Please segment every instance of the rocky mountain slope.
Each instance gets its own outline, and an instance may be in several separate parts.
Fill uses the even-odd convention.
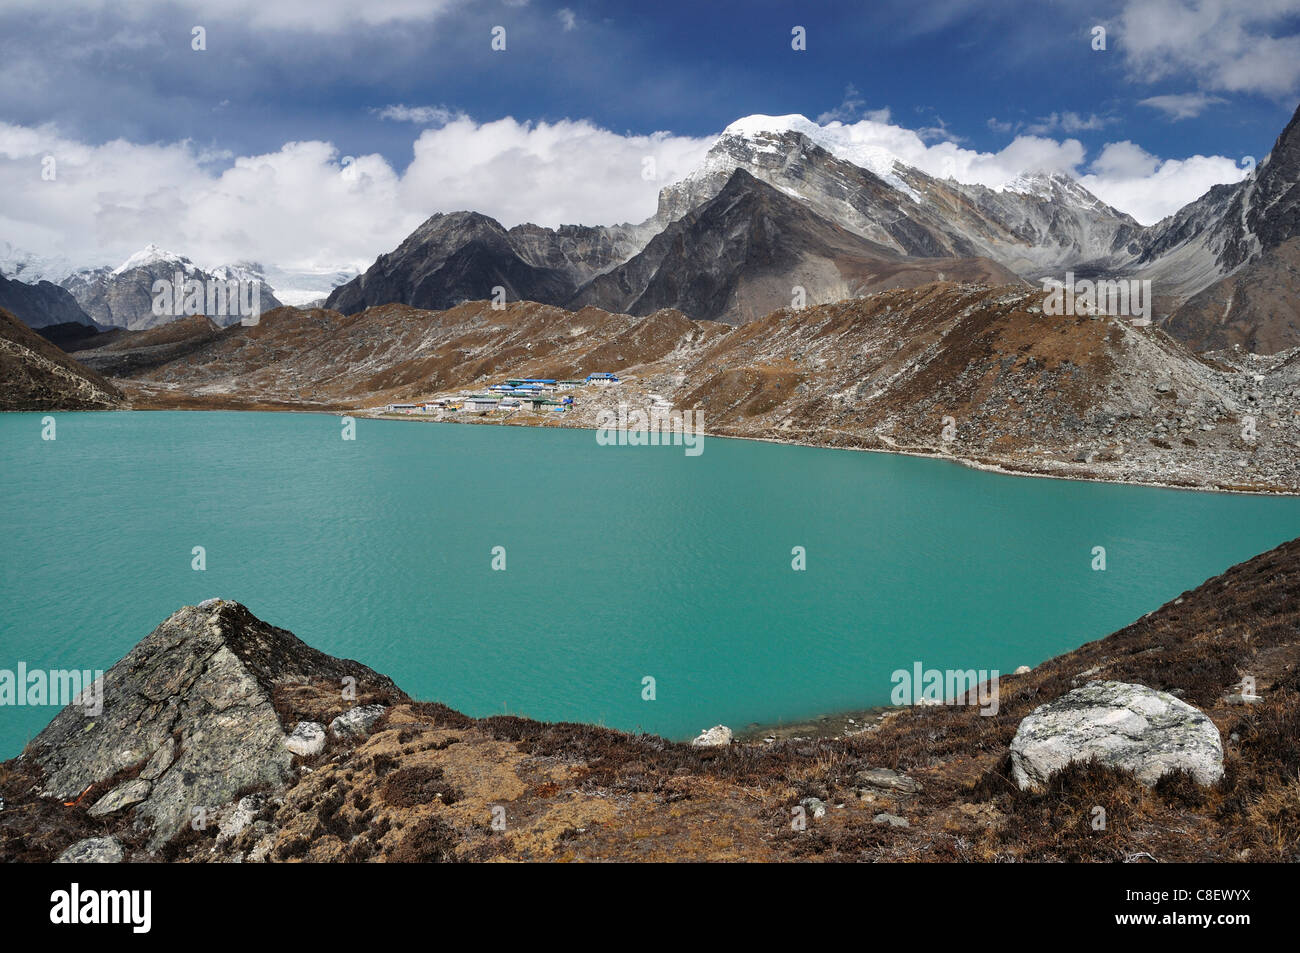
[[[1297,243],[1300,239],[1300,108],[1268,154],[1240,184],[1216,186],[1204,196],[1146,231],[1137,243],[1136,272],[1177,301],[1186,301],[1167,319],[1167,329],[1196,348],[1210,348],[1240,345],[1271,354],[1300,344],[1300,328],[1295,319]]]
[[[33,331],[6,310],[0,307],[0,411],[86,410],[114,408],[123,404],[122,394],[115,385],[71,358],[57,347]]]
[[[88,327],[96,327],[95,323],[81,308],[74,297],[64,288],[45,280],[31,284],[15,279],[9,279],[0,274],[0,307],[12,314],[29,327],[38,329],[61,324],[76,324]]]
[[[906,256],[924,258],[981,256],[993,259],[1018,274],[1034,277],[1085,262],[1110,262],[1142,228],[1131,217],[1106,205],[1066,175],[1030,172],[1001,190],[938,179],[906,164],[878,148],[864,146],[846,138],[837,123],[824,128],[800,116],[750,116],[727,127],[698,170],[662,191],[655,221],[664,226],[719,193],[735,169],[741,169],[805,203],[823,217]]]
[[[1300,395],[1276,361],[1243,362],[1229,354],[1212,361],[1195,355],[1165,334],[1109,317],[1049,317],[1042,314],[1040,294],[1016,289],[939,284],[804,310],[779,312],[741,328],[701,356],[688,385],[672,393],[676,404],[701,409],[710,432],[787,439],[797,442],[947,454],[1007,469],[1138,482],[1229,487],[1300,487],[1295,455],[1300,443]],[[1257,422],[1253,440],[1241,437],[1247,417]]]
[[[22,756],[0,766],[0,860],[46,862],[57,857],[106,860],[241,861],[727,860],[978,861],[1294,861],[1300,858],[1300,781],[1300,543],[1298,539],[1233,568],[1114,634],[998,682],[996,714],[958,697],[942,705],[892,709],[865,729],[835,718],[790,738],[701,747],[580,724],[543,724],[512,716],[473,719],[434,702],[413,702],[388,680],[361,665],[324,656],[235,603],[217,600],[179,610],[104,676],[104,712],[90,723],[77,707],[63,710]],[[1158,778],[1132,758],[1089,760],[1091,749],[1047,716],[1066,707],[1077,718],[1080,690],[1186,711],[1212,739],[1204,764],[1169,756],[1168,731],[1155,721],[1126,719],[1122,741],[1133,752],[1160,750],[1173,770]],[[1040,784],[1022,788],[1011,779],[1026,758],[1027,721],[1035,744],[1053,744],[1065,760]],[[1103,747],[1116,720],[1092,728]],[[1107,812],[1104,828],[1093,825],[1097,804]],[[1254,694],[1242,695],[1242,677],[1254,678]]]
[[[324,306],[350,315],[371,306],[396,302],[429,309],[447,309],[467,300],[492,299],[495,287],[503,288],[506,300],[532,300],[563,304],[585,280],[634,254],[648,236],[631,226],[603,227],[565,226],[557,230],[522,224],[508,231],[495,220],[472,211],[432,215],[392,253],[381,255],[366,273],[332,291]]]
[[[1251,341],[1275,351],[1300,344],[1286,318],[1278,319],[1267,301],[1219,288],[1200,301],[1189,300],[1242,268],[1254,267],[1236,283],[1276,280],[1289,255],[1282,247],[1297,235],[1300,170],[1300,110],[1265,159],[1242,183],[1217,186],[1173,216],[1148,228],[1103,202],[1067,175],[1030,170],[997,188],[934,177],[854,138],[851,129],[835,122],[822,127],[800,116],[752,116],[727,126],[698,170],[661,190],[657,214],[637,227],[544,229],[529,225],[507,231],[491,219],[467,211],[433,217],[391,254],[382,256],[365,275],[334,291],[325,306],[347,313],[394,301],[434,309],[489,296],[493,286],[505,287],[507,298],[644,313],[671,306],[691,317],[739,323],[757,318],[788,299],[794,276],[818,290],[813,302],[851,295],[855,287],[892,287],[903,282],[843,281],[845,249],[876,262],[893,260],[929,278],[994,281],[1076,276],[1151,280],[1161,322],[1186,302],[1189,309],[1165,326],[1197,349]],[[762,213],[734,203],[738,189],[756,195],[764,183],[786,200],[778,213],[774,202]],[[821,240],[809,241],[804,223],[809,214],[820,221]],[[1212,308],[1231,296],[1235,311],[1216,322]],[[865,246],[838,238],[825,241],[832,228],[857,236]],[[799,235],[787,249],[776,238],[788,232]],[[760,295],[736,291],[746,287],[766,286]],[[1289,301],[1289,286],[1272,293]],[[742,251],[753,247],[755,262]]]
[[[1199,357],[1161,331],[1103,315],[1052,317],[1041,313],[1041,293],[1023,287],[937,282],[804,309],[784,309],[734,328],[661,310],[642,318],[587,308],[575,312],[524,301],[496,310],[484,302],[470,302],[439,313],[391,305],[351,315],[283,309],[264,316],[260,327],[220,329],[196,322],[125,337],[78,355],[87,365],[116,378],[140,406],[243,406],[251,404],[379,411],[388,402],[451,395],[511,377],[573,378],[613,370],[626,382],[620,388],[582,390],[571,413],[545,417],[547,426],[597,427],[601,413],[623,402],[644,408],[661,398],[679,409],[700,411],[707,433],[818,445],[942,455],[1017,472],[1145,483],[1300,492],[1300,392],[1295,351],[1263,358],[1232,350]],[[542,423],[534,414],[484,417],[484,422]]]
[[[718,193],[673,222],[627,262],[592,280],[570,300],[568,307],[592,306],[639,315],[669,307],[697,318],[744,324],[792,303],[796,287],[802,290],[807,305],[837,301],[893,286],[918,284],[944,277],[1000,283],[1018,281],[1013,274],[988,259],[954,258],[908,258],[893,248],[874,243],[819,216],[802,203],[738,168]]]
[[[1274,354],[1300,345],[1300,234],[1274,247],[1268,248],[1227,276],[1194,295],[1174,311],[1162,325],[1166,331],[1198,350],[1215,350],[1238,347],[1260,354]]]
[[[576,312],[520,301],[500,310],[478,300],[439,313],[394,304],[347,316],[328,310],[279,309],[264,316],[258,326],[219,328],[195,319],[118,340],[107,347],[78,354],[88,365],[132,384],[161,405],[184,397],[212,401],[295,402],[301,406],[352,407],[380,404],[419,392],[474,386],[544,364],[555,377],[571,377],[595,367],[617,370],[637,363],[682,360],[727,329],[713,322],[693,322],[670,310],[640,318],[587,308]]]

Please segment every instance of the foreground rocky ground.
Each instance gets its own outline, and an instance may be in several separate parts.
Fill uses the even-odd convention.
[[[998,714],[984,717],[975,706],[949,704],[901,709],[868,730],[846,737],[698,747],[578,724],[543,724],[507,715],[475,720],[436,703],[411,701],[393,682],[355,662],[331,659],[234,603],[217,600],[179,610],[106,675],[104,713],[92,719],[69,707],[18,757],[0,767],[0,860],[415,861],[551,860],[1274,861],[1300,859],[1300,544],[1299,539],[1235,567],[1124,629],[1026,672],[1001,678]]]

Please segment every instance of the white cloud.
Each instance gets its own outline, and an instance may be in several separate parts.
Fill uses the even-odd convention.
[[[274,153],[225,160],[188,142],[147,146],[118,140],[93,147],[64,137],[52,126],[26,127],[0,123],[0,234],[15,246],[49,257],[64,257],[79,265],[117,263],[150,242],[186,255],[207,267],[245,258],[292,269],[368,266],[379,253],[390,250],[433,212],[473,209],[495,217],[508,227],[528,220],[547,225],[641,221],[655,212],[658,190],[699,163],[712,140],[670,135],[621,136],[584,121],[528,124],[506,119],[481,125],[461,116],[436,129],[426,129],[415,142],[413,162],[400,173],[379,155],[343,157],[332,144],[316,141],[287,143]],[[55,157],[55,181],[41,180],[43,157]],[[643,159],[654,156],[657,179],[642,179]]]
[[[701,162],[714,137],[688,138],[664,133],[649,135],[618,135],[586,121],[565,120],[553,123],[522,123],[511,118],[480,124],[465,117],[437,129],[425,130],[414,144],[414,160],[403,176],[404,199],[424,209],[471,208],[492,216],[508,226],[529,220],[544,225],[640,222],[655,212],[659,188],[686,175]],[[654,157],[655,179],[642,177],[646,157]]]
[[[1152,82],[1172,77],[1191,77],[1205,90],[1227,92],[1252,92],[1283,98],[1300,91],[1300,35],[1295,30],[1295,18],[1300,12],[1300,0],[1129,0],[1120,17],[1119,47],[1131,74],[1141,81]]]
[[[1173,94],[1150,97],[1139,101],[1139,105],[1147,106],[1163,112],[1169,120],[1176,121],[1196,117],[1209,106],[1226,102],[1223,98],[1201,93],[1189,93],[1185,94]]]
[[[1089,173],[1080,179],[1082,185],[1112,206],[1126,211],[1143,224],[1152,224],[1199,197],[1216,184],[1240,181],[1249,173],[1229,158],[1221,156],[1195,156],[1185,159],[1162,160],[1129,141],[1108,144],[1092,164]]]
[[[568,8],[562,8],[555,13],[562,25],[564,31],[567,32],[574,30],[577,24],[577,19],[574,11]]]
[[[740,132],[762,129],[790,129],[803,133],[833,153],[879,173],[888,173],[895,159],[938,177],[999,187],[1027,169],[1072,172],[1084,161],[1085,149],[1076,139],[1059,141],[1039,136],[1019,136],[998,153],[982,152],[964,147],[955,141],[927,142],[927,136],[937,131],[934,127],[914,130],[869,118],[850,123],[835,121],[817,125],[801,115],[776,117],[754,116],[735,122],[727,129]]]

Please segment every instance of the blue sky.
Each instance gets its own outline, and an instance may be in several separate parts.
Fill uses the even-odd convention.
[[[1300,0],[1116,0],[1094,3],[1005,0],[630,3],[607,0],[430,0],[278,2],[271,0],[65,0],[55,13],[44,0],[0,0],[0,184],[11,197],[0,209],[0,239],[50,255],[113,257],[147,239],[188,244],[195,255],[283,256],[331,223],[311,212],[301,235],[280,226],[276,241],[261,241],[269,225],[237,207],[271,204],[298,188],[331,198],[308,164],[340,174],[352,156],[382,222],[341,218],[359,239],[295,256],[319,265],[374,257],[401,229],[450,203],[476,201],[504,219],[613,220],[652,210],[655,185],[610,186],[610,173],[559,147],[534,148],[538,127],[590,136],[590,150],[622,167],[621,150],[660,153],[664,176],[684,174],[706,140],[745,115],[799,113],[822,122],[872,120],[915,133],[921,142],[1004,158],[1001,165],[984,163],[986,178],[1010,162],[1036,162],[1092,177],[1099,195],[1144,220],[1164,214],[1216,181],[1229,180],[1240,157],[1265,155],[1300,100]],[[62,183],[17,200],[8,188],[37,158],[62,157]],[[583,198],[559,182],[566,165],[571,176],[605,184],[607,204]],[[239,160],[258,156],[275,195],[259,193],[257,171],[229,176]],[[497,196],[525,181],[539,198]],[[489,48],[494,26],[506,27],[506,51]],[[791,49],[791,29],[807,30],[807,50]],[[207,50],[192,50],[193,26],[205,27]],[[1107,28],[1107,50],[1093,50],[1092,29]],[[323,148],[285,155],[290,143],[319,143]],[[529,156],[523,181],[510,155]],[[207,217],[193,220],[192,193]],[[131,164],[153,184],[131,181]],[[1188,166],[1194,155],[1220,160]],[[202,238],[215,227],[225,239]]]

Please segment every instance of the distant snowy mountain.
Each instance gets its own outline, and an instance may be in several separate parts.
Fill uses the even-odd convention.
[[[117,277],[139,268],[152,268],[156,266],[166,266],[174,269],[178,267],[188,274],[198,270],[190,259],[167,251],[150,242],[143,250],[132,255],[125,261],[109,273],[113,277]]]
[[[59,282],[72,273],[74,267],[66,258],[58,257],[40,256],[5,241],[0,241],[0,275],[32,284],[42,281]]]
[[[159,312],[155,311],[155,282],[162,280],[174,286],[178,275],[184,283],[195,279],[203,284],[236,280],[260,282],[260,311],[265,312],[283,304],[263,276],[259,265],[244,263],[219,267],[210,272],[205,271],[188,258],[151,243],[114,268],[105,267],[78,270],[59,283],[69,291],[88,315],[101,325],[137,330],[147,329],[184,317],[185,313],[170,303]],[[227,313],[209,315],[217,324],[226,325],[240,322],[241,315],[234,305],[227,304]]]
[[[84,312],[83,317],[106,326],[139,329],[170,321],[176,316],[152,314],[152,284],[158,277],[171,281],[179,270],[185,279],[252,280],[263,282],[262,311],[285,304],[296,306],[322,302],[335,288],[352,280],[360,273],[355,267],[290,269],[248,261],[238,261],[206,270],[188,257],[150,243],[115,266],[109,265],[76,266],[66,258],[41,256],[7,242],[0,242],[0,275],[33,286],[45,280],[71,293]],[[50,307],[28,309],[38,327],[50,323]],[[33,301],[34,295],[23,292]]]

